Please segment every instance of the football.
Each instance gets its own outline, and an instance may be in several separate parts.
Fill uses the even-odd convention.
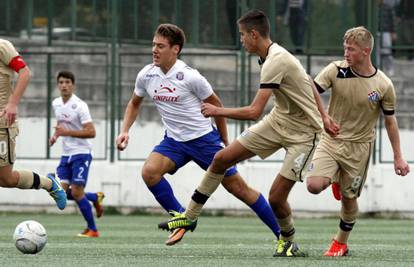
[[[32,220],[28,220],[20,223],[16,228],[14,232],[13,238],[15,243],[16,248],[20,251],[25,254],[35,254],[39,252],[43,249],[46,244],[47,240],[47,234],[45,228],[39,222]]]

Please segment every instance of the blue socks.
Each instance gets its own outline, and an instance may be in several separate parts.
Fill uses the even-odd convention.
[[[96,202],[98,198],[98,197],[97,193],[85,192],[85,195],[88,200],[92,202]]]
[[[85,195],[88,200],[92,202],[96,202],[98,198],[97,193],[85,192]],[[74,199],[71,193],[71,189],[68,189],[66,193],[67,195],[67,199],[70,200],[74,200]]]
[[[276,220],[276,218],[270,206],[261,193],[257,201],[253,204],[250,207],[265,224],[270,228],[277,238],[279,238],[280,232],[280,228]]]
[[[85,220],[86,220],[88,229],[92,230],[97,231],[96,225],[94,220],[92,211],[92,207],[89,202],[90,201],[96,202],[97,198],[97,194],[95,193],[85,193],[85,197],[80,200],[77,204]],[[71,193],[71,189],[70,189],[66,191],[67,196],[67,199],[70,200],[74,200],[74,199]]]
[[[162,177],[160,181],[155,185],[148,188],[162,207],[168,212],[171,211],[182,212],[185,210],[178,201],[175,197],[172,189],[170,185],[167,180],[163,177]]]
[[[78,202],[77,203],[82,214],[87,223],[88,230],[89,229],[95,231],[97,231],[92,211],[92,207],[89,201],[86,197],[84,197]]]

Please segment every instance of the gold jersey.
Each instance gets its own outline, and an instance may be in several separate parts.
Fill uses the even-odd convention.
[[[330,88],[332,89],[329,105],[328,112],[331,117],[340,127],[340,133],[335,139],[354,142],[369,142],[375,139],[375,129],[381,108],[385,115],[393,115],[395,110],[396,98],[395,91],[391,80],[381,71],[377,69],[373,75],[369,76],[363,76],[353,71],[345,60],[332,62],[319,73],[315,79],[315,82],[319,91],[324,91]],[[325,137],[330,138],[326,133]]]
[[[263,64],[261,71],[260,84],[260,88],[266,88],[273,89],[273,93],[275,97],[274,102],[274,107],[266,118],[272,123],[274,129],[281,125],[299,132],[314,133],[322,131],[322,120],[316,104],[309,78],[306,72],[297,58],[296,58],[281,46],[274,43],[269,48],[268,54]]]
[[[8,65],[12,59],[19,55],[12,43],[4,39],[0,39],[0,110],[3,110],[7,104],[10,96],[12,93],[12,83],[14,72]],[[7,127],[5,118],[4,116],[0,118],[0,128],[4,128]]]

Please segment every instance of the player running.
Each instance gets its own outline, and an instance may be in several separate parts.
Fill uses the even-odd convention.
[[[316,146],[322,127],[321,112],[325,123],[326,113],[321,105],[316,104],[321,102],[316,89],[312,88],[310,80],[301,64],[293,55],[270,39],[268,18],[261,10],[251,10],[241,17],[238,21],[241,42],[247,52],[257,54],[260,58],[259,63],[262,67],[260,77],[260,87],[252,103],[248,106],[236,108],[226,108],[203,104],[202,111],[205,116],[224,117],[241,120],[257,120],[262,114],[266,104],[271,95],[275,95],[274,109],[260,121],[241,134],[239,138],[216,154],[213,161],[199,186],[195,191],[185,213],[177,215],[165,223],[170,229],[177,229],[191,227],[195,224],[203,206],[222,180],[226,169],[235,164],[256,155],[264,159],[282,148],[286,150],[286,154],[282,168],[275,178],[269,194],[269,202],[278,220],[281,230],[281,236],[274,254],[275,257],[290,257],[307,256],[298,247],[294,239],[295,229],[290,206],[287,200],[289,193],[296,182],[302,182],[309,163]],[[334,132],[328,122],[324,125],[328,132]]]
[[[162,207],[167,211],[176,214],[184,211],[184,207],[177,200],[169,183],[163,176],[167,173],[173,174],[190,161],[193,161],[206,171],[216,152],[223,148],[223,144],[228,144],[225,118],[215,118],[217,129],[211,125],[211,119],[205,118],[201,113],[201,103],[209,103],[216,106],[221,106],[220,98],[213,92],[210,84],[197,70],[193,69],[177,58],[183,47],[185,40],[184,32],[177,26],[170,24],[162,24],[156,29],[153,41],[153,63],[146,66],[138,73],[134,91],[125,111],[121,132],[117,138],[116,143],[119,150],[124,150],[128,143],[129,137],[128,132],[138,115],[138,111],[146,94],[153,100],[160,114],[166,130],[164,138],[151,152],[142,169],[142,176],[148,188]],[[278,239],[279,233],[279,228],[272,210],[262,194],[249,187],[241,177],[234,166],[230,166],[225,172],[226,177],[222,183],[225,188],[236,197],[246,203],[271,230]],[[196,224],[186,229],[180,229],[173,233],[166,242],[167,245],[172,245],[180,241],[187,230],[194,230]]]
[[[52,104],[56,117],[57,123],[54,134],[48,142],[52,146],[60,136],[62,139],[62,154],[59,165],[56,171],[58,176],[61,180],[62,186],[66,192],[68,200],[74,200],[87,223],[87,228],[77,236],[84,237],[99,237],[99,233],[97,229],[89,201],[93,202],[96,209],[96,214],[98,218],[102,216],[103,212],[102,201],[105,195],[101,192],[93,193],[89,192],[85,193],[84,189],[87,183],[88,176],[90,165],[92,161],[92,145],[88,138],[95,138],[95,130],[89,110],[88,105],[74,94],[75,86],[75,77],[73,73],[68,71],[60,71],[57,76],[58,88],[61,96],[55,99]]]
[[[60,184],[59,180],[51,175],[43,176],[31,171],[23,170],[13,170],[13,165],[16,158],[15,148],[16,144],[16,138],[19,132],[17,120],[17,113],[18,105],[30,80],[31,72],[23,59],[18,53],[11,42],[0,38],[0,187],[27,189],[45,189],[55,201],[58,208],[62,210],[66,207],[66,195]],[[19,74],[13,89],[12,83],[14,72]]]

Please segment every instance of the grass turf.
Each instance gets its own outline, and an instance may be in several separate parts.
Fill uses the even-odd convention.
[[[0,217],[0,266],[167,266],[312,266],[377,266],[414,266],[414,237],[413,222],[409,220],[359,219],[350,238],[351,256],[340,258],[327,258],[322,256],[337,228],[338,219],[296,219],[296,239],[302,249],[310,254],[308,258],[272,258],[275,247],[274,236],[256,217],[202,217],[195,232],[187,234],[179,244],[171,247],[164,246],[164,242],[168,234],[157,229],[157,223],[168,218],[167,216],[131,216],[109,215],[96,221],[102,236],[96,239],[77,238],[76,234],[82,230],[83,220],[80,215],[44,215],[2,213]],[[37,220],[44,225],[48,233],[48,243],[42,252],[36,255],[23,255],[13,246],[12,235],[15,227],[19,222],[29,219]]]

